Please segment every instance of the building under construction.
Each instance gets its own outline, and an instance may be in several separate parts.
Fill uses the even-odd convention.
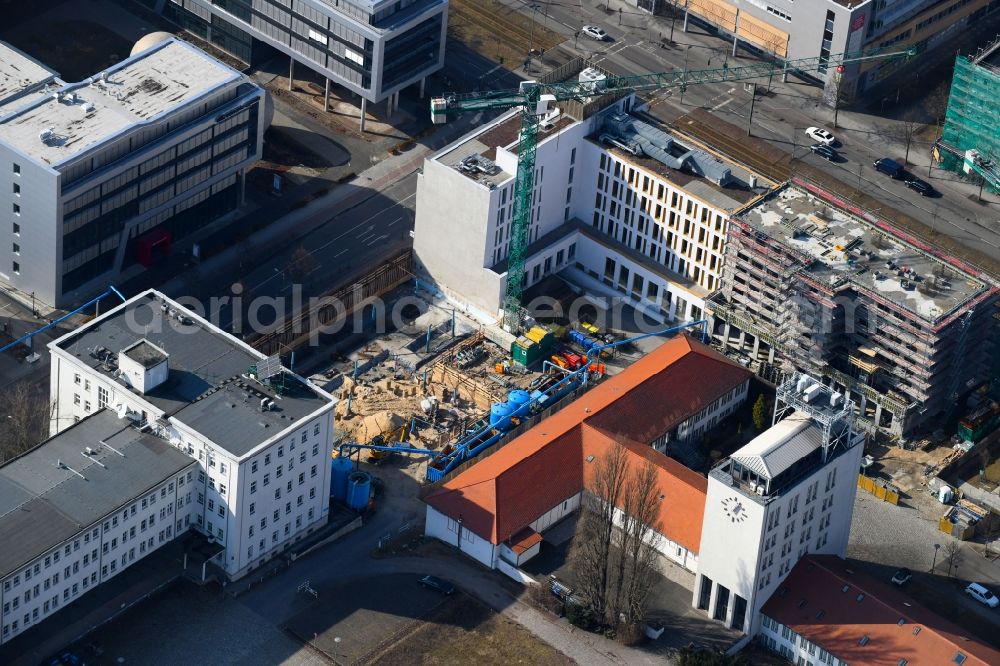
[[[775,380],[793,369],[822,378],[857,406],[860,427],[900,436],[936,416],[948,415],[958,397],[989,378],[996,352],[998,288],[990,277],[902,232],[871,213],[840,200],[810,184],[793,181],[737,213],[730,222],[723,287],[708,299],[707,308],[712,317],[715,343],[730,353],[745,354],[756,371]]]
[[[1000,38],[973,58],[959,56],[956,61],[951,90],[942,137],[935,147],[935,157],[942,167],[973,177],[980,177],[984,185],[992,191],[1000,193],[1000,108],[996,101],[1000,96]]]

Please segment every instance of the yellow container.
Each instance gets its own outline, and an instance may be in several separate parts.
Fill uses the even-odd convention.
[[[541,343],[545,337],[549,335],[549,331],[539,326],[535,326],[525,333],[525,337],[537,343]]]

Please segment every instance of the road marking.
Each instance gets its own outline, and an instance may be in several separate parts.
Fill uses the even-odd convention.
[[[374,245],[384,239],[386,239],[389,237],[386,235],[382,235],[372,239],[371,242],[365,244],[368,248]]]
[[[730,98],[722,102],[711,108],[710,111],[716,111],[724,107],[733,101],[733,100],[734,99]]]
[[[404,219],[401,217],[399,218],[397,218],[390,222],[390,223],[386,226],[391,227],[398,222],[402,221]]]
[[[333,257],[335,258],[339,257],[342,255],[348,252],[348,248],[344,248]]]

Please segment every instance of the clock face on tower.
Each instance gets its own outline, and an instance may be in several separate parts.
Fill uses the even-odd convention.
[[[731,496],[722,500],[723,513],[734,523],[743,522],[747,517],[747,512],[742,502],[736,496]]]

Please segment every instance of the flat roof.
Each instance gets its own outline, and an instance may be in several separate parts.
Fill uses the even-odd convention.
[[[122,351],[126,356],[148,369],[153,367],[168,359],[167,355],[146,340],[142,339]]]
[[[15,98],[56,78],[57,73],[19,50],[4,42],[0,42],[0,106]]]
[[[118,353],[142,341],[147,341],[170,356],[167,381],[140,396],[169,416],[197,431],[239,458],[301,419],[332,403],[333,399],[284,369],[269,385],[250,378],[246,373],[266,357],[155,291],[149,290],[90,323],[49,344],[65,351],[118,384],[121,390],[132,390],[118,378],[116,361]],[[275,401],[272,409],[261,411],[260,402],[266,398]]]
[[[77,423],[0,467],[0,575],[5,577],[121,507],[130,503],[165,480],[196,462],[158,437],[137,431],[128,420],[119,419],[115,413],[105,409]],[[91,447],[93,454],[84,454],[85,447]]]
[[[58,166],[92,147],[135,127],[151,122],[230,82],[241,78],[242,74],[221,63],[195,47],[177,39],[167,40],[100,73],[81,83],[65,85],[47,95],[40,95],[35,101],[0,119],[0,140],[41,162],[53,166]]]
[[[498,186],[509,181],[516,176],[499,168],[489,169],[489,164],[494,164],[498,149],[503,148],[516,155],[521,121],[519,113],[515,111],[504,115],[474,133],[460,139],[437,154],[432,159],[446,166],[450,166],[474,181],[489,185]],[[562,114],[548,130],[540,126],[537,137],[537,145],[579,122],[567,114]],[[471,156],[480,156],[486,159],[479,164],[487,168],[460,168],[461,163]]]
[[[796,252],[807,265],[803,272],[832,289],[849,283],[859,290],[875,294],[929,322],[934,322],[963,305],[987,288],[983,282],[934,256],[907,244],[854,215],[829,203],[793,184],[786,184],[737,216],[752,227]]]
[[[590,141],[623,162],[655,174],[717,209],[732,212],[757,198],[776,184],[736,163],[704,144],[673,129],[668,130],[656,118],[644,113],[618,114],[619,119],[627,118],[624,123],[628,139],[619,136],[603,122],[589,138]],[[652,154],[647,154],[640,149],[639,154],[627,151],[604,140],[608,136],[621,141],[639,138]],[[717,176],[729,172],[724,185],[710,177]],[[611,114],[611,125],[615,126],[616,115]],[[684,163],[678,169],[676,163],[680,161],[681,156]],[[654,144],[645,137],[655,137]]]

